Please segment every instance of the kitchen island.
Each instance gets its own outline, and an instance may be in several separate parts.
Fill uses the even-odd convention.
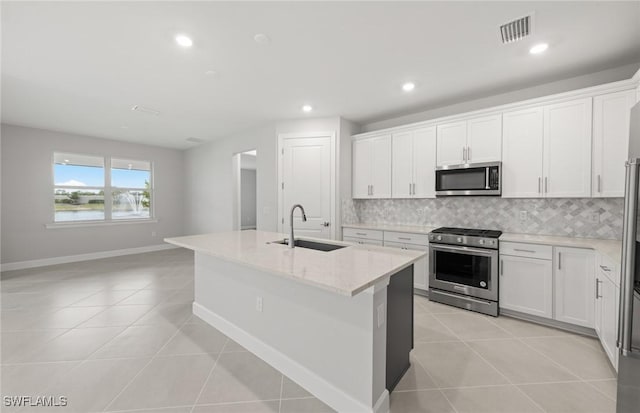
[[[295,381],[334,409],[341,412],[389,412],[389,394],[409,366],[409,352],[413,346],[413,263],[424,256],[423,252],[368,246],[352,245],[334,241],[327,242],[341,248],[329,252],[300,247],[292,248],[276,242],[284,240],[284,234],[258,231],[239,231],[170,238],[166,242],[195,251],[195,289],[194,314],[222,332]]]

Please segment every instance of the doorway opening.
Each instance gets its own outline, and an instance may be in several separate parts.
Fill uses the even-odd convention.
[[[234,218],[233,230],[257,230],[257,150],[250,150],[233,155],[234,180],[235,184],[235,191],[233,212]]]

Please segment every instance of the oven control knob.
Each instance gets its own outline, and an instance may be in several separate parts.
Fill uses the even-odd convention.
[[[463,241],[462,237],[458,237],[457,240],[457,242],[463,242]]]
[[[484,245],[485,244],[485,240],[484,239],[480,239],[479,242],[480,245]]]
[[[482,286],[483,288],[487,286],[487,283],[485,281],[481,281],[480,284],[481,288]]]
[[[442,240],[442,236],[438,235],[437,238],[438,241],[441,241]]]

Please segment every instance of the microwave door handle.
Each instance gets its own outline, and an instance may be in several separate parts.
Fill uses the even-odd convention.
[[[490,184],[489,180],[490,174],[490,168],[488,167],[486,167],[485,178],[485,189],[489,190],[490,188]]]

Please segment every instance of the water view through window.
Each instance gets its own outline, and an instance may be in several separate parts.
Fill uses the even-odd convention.
[[[133,219],[151,218],[152,182],[151,162],[147,161],[119,159],[111,159],[97,156],[62,153],[54,153],[54,222],[81,221],[95,221]],[[110,164],[109,174],[105,174],[105,163]]]

